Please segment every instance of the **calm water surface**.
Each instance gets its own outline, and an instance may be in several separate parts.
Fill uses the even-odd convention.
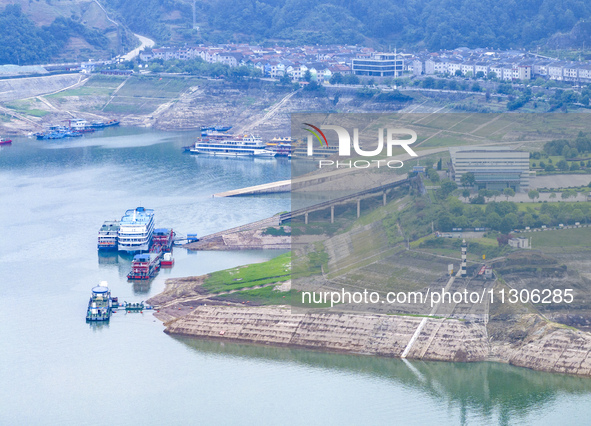
[[[258,251],[189,253],[181,248],[174,249],[175,266],[142,286],[126,282],[131,259],[113,254],[99,257],[96,250],[96,232],[105,219],[118,219],[126,209],[142,205],[156,210],[157,226],[174,228],[177,232],[205,234],[266,217],[291,208],[288,195],[243,198],[212,198],[213,193],[290,177],[290,163],[279,160],[226,159],[189,156],[180,151],[196,135],[121,128],[108,130],[74,140],[49,142],[17,137],[12,146],[0,148],[0,421],[1,425],[141,423],[153,425],[180,424],[591,424],[591,380],[542,373],[489,363],[463,364],[417,362],[175,338],[163,334],[163,325],[149,313],[135,314],[116,313],[108,325],[88,325],[84,320],[90,289],[100,281],[107,280],[114,296],[136,303],[162,291],[166,278],[200,274],[270,258],[276,254]]]

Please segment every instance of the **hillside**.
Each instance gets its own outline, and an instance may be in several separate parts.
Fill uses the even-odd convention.
[[[569,33],[577,23],[591,17],[591,4],[580,0],[568,0],[557,2],[550,0],[533,0],[526,2],[499,3],[492,0],[477,2],[465,0],[382,0],[374,1],[364,0],[353,2],[341,0],[304,1],[282,0],[204,0],[196,2],[196,23],[200,30],[192,30],[192,2],[185,0],[151,0],[131,2],[123,0],[105,0],[107,7],[116,12],[133,31],[155,37],[158,41],[215,42],[248,41],[305,44],[355,43],[368,45],[422,47],[432,50],[462,46],[508,48],[537,46],[546,42],[552,35]],[[583,43],[582,38],[573,38],[569,47]]]
[[[194,15],[192,0],[101,0],[100,5],[97,1],[83,0],[40,1],[10,0],[0,14],[3,31],[0,35],[0,45],[6,46],[0,53],[0,64],[33,64],[62,61],[109,58],[132,49],[138,43],[132,32],[151,37],[161,44],[246,42],[300,45],[307,44],[360,44],[385,49],[393,46],[433,50],[460,47],[522,48],[545,47],[564,49],[583,46],[588,34],[588,20],[591,16],[591,4],[580,0],[567,0],[560,2],[549,0],[532,0],[528,2],[500,4],[491,0],[474,3],[467,0],[388,0],[348,2],[343,0],[323,0],[319,2],[283,0],[196,0]]]
[[[36,1],[14,0],[0,11],[0,20],[3,30],[0,34],[0,64],[17,64],[21,65],[92,59],[108,59],[115,55],[131,50],[139,41],[125,28],[112,22],[96,2],[88,0],[65,0],[54,3],[50,1]]]

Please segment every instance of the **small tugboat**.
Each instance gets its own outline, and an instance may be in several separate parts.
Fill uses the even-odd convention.
[[[132,270],[127,276],[128,280],[146,280],[151,278],[156,275],[160,268],[160,261],[162,256],[162,252],[152,252],[148,253],[135,255],[132,262]]]
[[[120,308],[119,307],[118,297],[112,297],[111,300],[111,304],[112,310]]]
[[[174,259],[172,258],[172,254],[169,252],[166,253],[165,252],[161,261],[161,265],[163,268],[166,267],[170,268],[171,267],[174,265]]]
[[[0,145],[4,145],[11,144],[12,142],[12,140],[8,139],[0,138]]]
[[[109,321],[112,312],[111,299],[111,294],[106,282],[104,281],[92,289],[92,293],[89,302],[87,310],[86,319],[88,321]]]

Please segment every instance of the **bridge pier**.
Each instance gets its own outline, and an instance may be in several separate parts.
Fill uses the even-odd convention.
[[[386,206],[387,202],[386,190],[385,192],[384,190],[383,195],[383,206]]]
[[[331,224],[334,223],[334,214],[335,206],[333,205],[331,205]]]
[[[308,213],[305,213],[305,223],[307,226],[308,222]]]
[[[360,207],[361,199],[358,199],[357,202],[357,218],[361,217],[360,216]]]

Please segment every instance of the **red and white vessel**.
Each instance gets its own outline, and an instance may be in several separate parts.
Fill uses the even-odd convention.
[[[154,277],[159,270],[162,256],[162,252],[153,252],[135,255],[132,262],[132,270],[127,276],[129,280],[146,280]]]
[[[0,145],[4,145],[11,144],[12,142],[12,140],[8,139],[0,138]]]
[[[164,252],[161,262],[161,266],[164,268],[169,268],[173,266],[174,264],[174,260],[171,253],[169,252],[165,253]]]

